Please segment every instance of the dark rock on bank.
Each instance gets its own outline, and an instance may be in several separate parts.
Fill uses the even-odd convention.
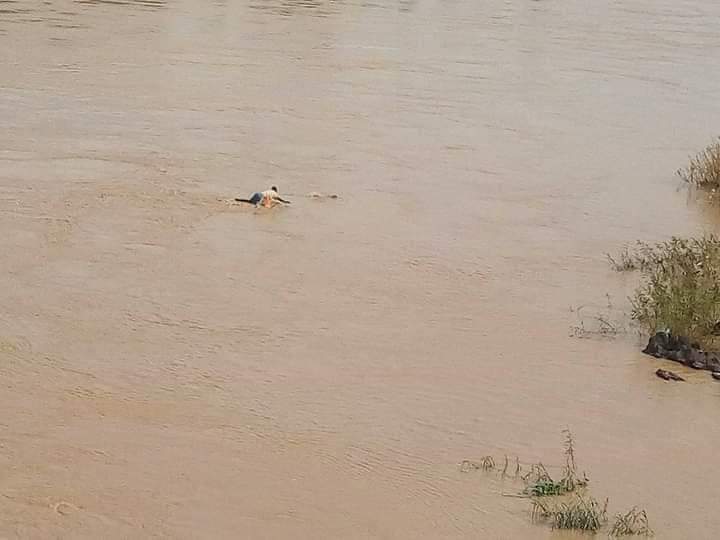
[[[720,372],[720,357],[716,354],[712,354],[708,356],[707,363],[707,368],[713,372]]]
[[[641,352],[659,358],[664,358],[677,361],[681,361],[689,355],[693,348],[687,338],[674,336],[668,332],[659,332],[650,338],[647,347]]]
[[[716,376],[715,373],[720,373],[720,353],[704,351],[697,343],[691,343],[689,339],[681,336],[674,336],[669,332],[659,332],[650,338],[648,344],[642,352],[657,358],[662,358],[677,362],[694,369],[703,370],[707,370],[713,372],[713,377],[720,380],[720,375]],[[665,378],[658,372],[666,370],[659,370],[655,373],[660,377]]]
[[[654,373],[659,377],[667,381],[686,381],[684,379],[673,372],[667,370],[659,369]]]

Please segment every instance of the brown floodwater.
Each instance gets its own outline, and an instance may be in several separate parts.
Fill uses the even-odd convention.
[[[720,4],[714,0],[561,1],[497,0],[336,0],[1,0],[0,10],[0,536],[7,538],[82,538],[505,539],[572,538],[531,522],[528,501],[506,496],[521,489],[516,480],[458,470],[460,461],[490,455],[561,466],[564,428],[573,430],[579,466],[591,477],[592,493],[615,511],[646,507],[658,539],[715,539],[720,533],[718,457],[720,388],[707,374],[672,367],[690,381],[668,384],[652,375],[663,363],[642,356],[637,333],[628,326],[628,296],[637,278],[611,272],[604,257],[628,242],[718,230],[718,218],[682,188],[673,171],[720,132]],[[227,202],[274,184],[293,205],[268,211]],[[596,336],[597,316],[608,317],[620,331],[612,339]],[[314,192],[339,195],[338,199],[307,196]]]

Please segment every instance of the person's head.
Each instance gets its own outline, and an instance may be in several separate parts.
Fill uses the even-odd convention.
[[[278,193],[278,189],[277,186],[272,186],[271,189],[273,191],[276,193]]]

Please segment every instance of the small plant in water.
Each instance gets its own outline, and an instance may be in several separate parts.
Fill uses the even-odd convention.
[[[589,315],[584,315],[589,306],[582,305],[576,308],[571,307],[569,311],[577,316],[578,324],[570,326],[570,336],[583,339],[594,338],[602,338],[611,339],[626,331],[622,324],[613,314],[615,310],[609,294],[606,294],[607,302],[606,306],[602,307],[595,307],[595,312]]]
[[[625,246],[616,257],[606,254],[609,263],[612,269],[618,272],[626,272],[639,270],[644,271],[650,270],[662,262],[664,255],[657,248],[657,246],[640,241],[637,241],[632,248],[629,246]]]
[[[504,465],[500,475],[504,478],[511,476],[508,472],[510,463],[507,454],[504,457]],[[516,456],[515,459],[514,472],[512,476],[514,478],[518,478],[520,475],[521,467],[519,457]]]
[[[718,139],[690,160],[689,164],[684,168],[677,171],[680,178],[689,184],[704,190],[709,191],[712,195],[716,195],[720,185],[720,139]]]
[[[525,494],[533,497],[552,496],[562,495],[574,492],[577,488],[586,487],[589,481],[584,473],[582,479],[578,476],[575,459],[574,441],[571,432],[567,429],[562,432],[565,434],[565,453],[566,463],[563,469],[563,476],[557,481],[553,479],[543,464],[539,463],[532,466],[530,470],[523,478],[526,483]]]
[[[460,464],[460,468],[461,472],[469,472],[473,470],[482,470],[487,471],[494,470],[496,466],[495,462],[492,456],[484,456],[477,462],[469,460],[465,460]]]
[[[532,464],[530,471],[521,478],[526,482],[526,486],[523,492],[527,495],[537,497],[544,496],[561,495],[565,493],[564,489],[560,482],[555,482],[545,467],[542,463]]]
[[[647,514],[645,510],[640,510],[633,508],[625,514],[617,514],[610,532],[610,536],[618,537],[623,536],[636,535],[649,537],[654,535],[653,530],[649,526]]]
[[[615,257],[611,256],[608,252],[606,256],[613,270],[618,272],[633,271],[638,269],[638,265],[636,259],[630,251],[629,247],[625,246],[621,252]]]
[[[519,459],[515,458],[515,470],[514,477],[525,483],[525,489],[519,494],[503,494],[509,497],[530,498],[532,503],[531,513],[533,521],[549,522],[554,529],[572,529],[582,531],[596,532],[608,523],[607,515],[608,499],[602,506],[586,491],[589,481],[584,472],[581,478],[577,471],[574,439],[570,430],[566,428],[563,432],[565,437],[564,446],[565,464],[562,470],[562,477],[556,481],[542,463],[533,464],[525,474],[521,474],[521,467]],[[646,511],[634,508],[625,514],[617,514],[609,532],[611,536],[641,535],[652,536],[654,532],[649,527]],[[493,471],[504,479],[508,477],[509,459],[505,456],[503,467],[499,468],[492,456],[487,455],[477,461],[464,460],[460,465],[461,473],[476,470]]]
[[[496,465],[494,459],[490,456],[486,456],[481,459],[480,464],[480,468],[484,470],[491,470],[495,469]]]
[[[607,499],[602,507],[595,499],[589,496],[585,497],[577,494],[569,501],[558,503],[549,502],[545,499],[533,498],[532,518],[536,521],[541,520],[550,522],[553,528],[560,529],[571,529],[585,531],[598,531],[607,521]]]

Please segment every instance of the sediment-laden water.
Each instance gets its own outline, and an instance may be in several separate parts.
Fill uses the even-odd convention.
[[[720,484],[714,474],[720,442],[720,387],[704,373],[681,371],[688,383],[668,384],[653,375],[664,363],[640,355],[641,342],[631,331],[622,333],[634,278],[612,273],[603,255],[637,238],[647,241],[717,229],[718,217],[682,190],[672,172],[720,132],[720,3],[708,0],[575,1],[383,1],[7,0],[0,2],[0,457],[0,536],[24,538],[537,538],[550,537],[549,529],[531,523],[526,501],[501,496],[519,487],[481,472],[462,474],[457,464],[488,454],[561,465],[563,428],[574,431],[578,461],[598,498],[610,497],[610,511],[646,507],[658,538],[715,538],[720,530]],[[294,204],[268,212],[226,202],[273,184]],[[611,340],[592,334],[595,315],[611,318],[621,332]],[[340,195],[338,199],[306,197],[311,192]]]

